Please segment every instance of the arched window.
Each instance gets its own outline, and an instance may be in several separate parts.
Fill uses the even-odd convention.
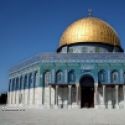
[[[44,80],[45,86],[47,86],[50,82],[51,84],[51,73],[52,72],[48,71],[46,73],[45,71]]]
[[[98,78],[100,83],[106,82],[106,71],[104,70],[100,70],[98,74]]]
[[[113,71],[111,75],[112,81],[114,83],[119,81],[119,75],[117,71]]]
[[[62,83],[63,81],[63,72],[60,70],[56,72],[56,82],[58,83]]]
[[[75,82],[75,74],[74,70],[72,70],[68,72],[68,83],[72,83]]]

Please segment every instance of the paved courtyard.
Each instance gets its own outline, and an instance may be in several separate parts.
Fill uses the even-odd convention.
[[[34,109],[31,110],[19,111],[4,111],[0,110],[0,125],[125,125],[125,110],[100,110],[88,109],[90,110],[85,109],[63,110],[52,110]]]

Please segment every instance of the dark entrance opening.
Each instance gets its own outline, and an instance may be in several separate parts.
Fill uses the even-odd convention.
[[[90,108],[94,107],[94,80],[90,75],[87,75],[83,76],[80,80],[81,95],[81,108],[87,107],[85,108]]]

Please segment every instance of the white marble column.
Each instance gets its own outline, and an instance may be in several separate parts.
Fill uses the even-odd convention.
[[[27,76],[24,81],[25,83],[25,105],[29,104],[28,103],[28,75],[26,73]]]
[[[49,87],[49,106],[51,109],[51,84]]]
[[[105,108],[105,92],[106,86],[104,85],[102,85],[103,89],[103,108]]]
[[[58,85],[56,85],[55,90],[55,107],[58,108]]]
[[[115,104],[115,108],[118,109],[119,107],[119,103],[118,105],[119,101],[118,96],[118,92],[119,86],[117,85],[115,85],[115,99],[116,103]]]
[[[30,80],[30,74],[28,74],[27,77],[27,92],[28,90],[27,95],[27,105],[31,104],[30,103],[30,83],[31,85]]]
[[[79,84],[77,84],[76,87],[76,103],[79,108]]]
[[[16,85],[17,85],[16,96],[16,105],[18,106],[19,105],[19,101],[20,89],[19,90],[20,86],[20,78],[18,78],[18,81]]]
[[[33,91],[33,97],[32,104],[35,105],[35,90],[36,78],[36,72],[33,72],[33,76],[32,78],[33,84],[32,82],[33,85],[33,89],[32,87]]]
[[[35,94],[34,89],[34,72],[32,72],[31,74],[30,72],[29,79],[29,92],[28,90],[29,96],[29,105],[32,106],[33,106],[34,102],[34,92]]]
[[[45,101],[45,87],[42,87],[42,104],[44,107]],[[36,96],[36,91],[35,93],[35,98]],[[36,102],[36,97],[35,99],[35,104]]]
[[[72,85],[68,85],[68,107],[71,108],[72,102],[72,98],[71,100],[72,96],[71,98],[72,92]]]
[[[16,105],[16,79],[15,77],[14,88],[14,103],[12,104]]]
[[[22,89],[22,93],[23,95],[22,100],[22,104],[25,105],[25,76],[23,74],[22,79],[22,87],[23,85]]]
[[[15,96],[14,103],[16,107],[17,104],[17,88],[16,77],[15,80],[15,91],[14,92]]]
[[[56,107],[56,86],[54,86],[54,104]]]
[[[21,93],[22,85],[22,77],[21,75],[19,79],[20,83],[19,86],[20,84],[19,91],[19,106],[22,102],[22,98],[21,100],[22,96],[22,91]]]
[[[98,108],[98,100],[97,102],[98,96],[97,98],[98,94],[98,85],[95,85],[94,88],[94,108]]]

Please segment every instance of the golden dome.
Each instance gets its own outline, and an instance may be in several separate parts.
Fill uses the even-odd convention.
[[[114,29],[107,23],[104,21],[98,18],[92,17],[85,17],[87,18],[83,18],[73,23],[66,29],[61,37],[60,42],[60,46],[68,45],[72,44],[88,42],[91,43],[98,43],[107,44],[115,46],[120,46],[120,41],[118,36]]]

